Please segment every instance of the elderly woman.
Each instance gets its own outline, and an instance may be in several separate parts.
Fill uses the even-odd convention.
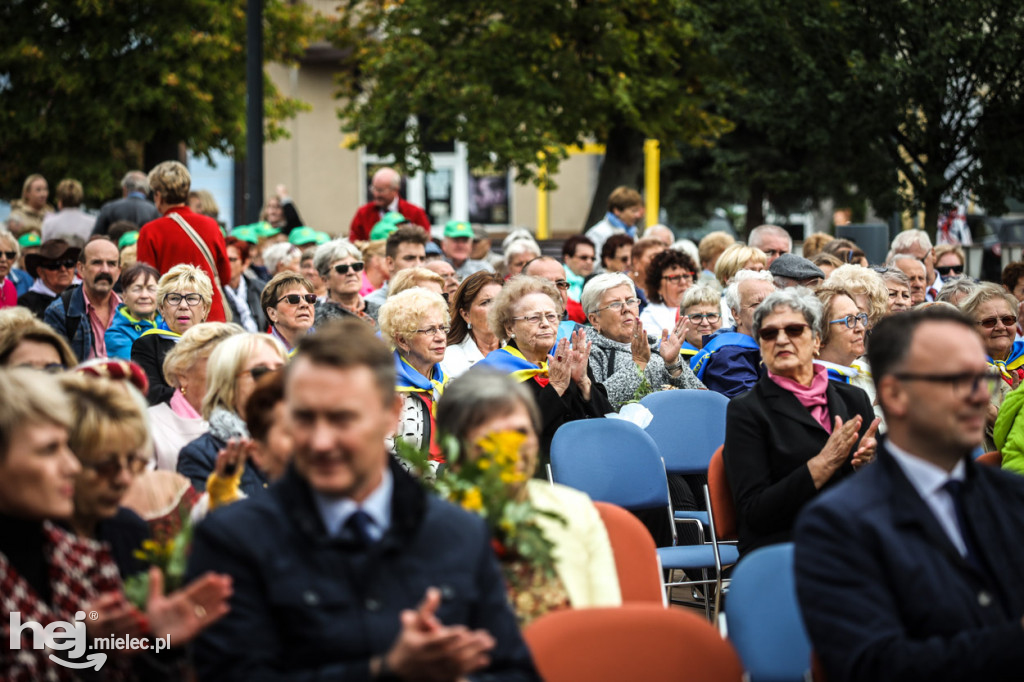
[[[965,255],[961,246],[954,244],[941,244],[934,247],[933,254],[935,264],[934,268],[944,283],[951,278],[958,277],[964,275],[965,261]]]
[[[767,256],[759,248],[747,246],[741,243],[735,243],[724,250],[717,260],[714,271],[716,278],[723,288],[727,287],[733,276],[741,270],[747,270],[758,271],[767,269]]]
[[[874,458],[876,423],[869,399],[861,389],[839,382],[829,381],[826,369],[813,363],[814,352],[819,348],[823,313],[821,304],[807,289],[793,288],[772,292],[754,312],[753,327],[767,371],[750,391],[733,399],[728,406],[723,460],[737,509],[740,553],[745,554],[761,546],[789,541],[798,511],[824,487],[831,486]]]
[[[434,405],[442,394],[448,381],[441,364],[445,356],[448,334],[450,330],[448,305],[440,294],[419,288],[412,288],[389,297],[380,309],[378,318],[382,337],[393,351],[397,376],[396,388],[403,398],[403,406],[397,435],[418,449],[429,445],[431,461],[440,463],[444,461],[438,444],[434,420]]]
[[[531,589],[531,599],[520,600],[510,591],[511,601],[522,623],[551,610],[621,605],[621,599],[614,558],[607,532],[595,507],[586,494],[561,485],[531,479],[538,464],[541,418],[531,392],[520,382],[492,371],[473,371],[454,381],[437,406],[438,430],[457,439],[460,447],[459,459],[479,457],[481,439],[502,432],[512,431],[526,435],[518,453],[517,470],[524,479],[508,484],[516,496],[530,501],[536,510],[556,515],[564,519],[564,523],[548,516],[538,515],[537,522],[543,534],[552,544],[556,575],[548,580],[543,590]]]
[[[681,350],[684,360],[688,363],[704,345],[704,339],[712,334],[722,327],[721,304],[721,294],[715,289],[708,285],[701,284],[691,287],[685,292],[680,307],[681,319],[685,317],[689,322],[684,338],[684,343]]]
[[[254,247],[249,243],[230,235],[225,239],[229,263],[231,267],[231,277],[224,285],[225,299],[233,314],[233,320],[242,326],[246,331],[253,332],[265,331],[267,325],[266,317],[260,302],[260,295],[265,285],[264,281],[256,277],[250,269]]]
[[[58,372],[75,366],[77,361],[66,340],[52,329],[29,314],[30,319],[17,320],[0,330],[0,367],[23,367],[54,372]]]
[[[207,431],[209,427],[202,415],[202,403],[207,387],[207,368],[209,357],[218,344],[233,335],[243,333],[241,328],[236,325],[227,323],[204,323],[192,327],[183,334],[180,341],[169,351],[164,360],[162,372],[174,390],[169,400],[149,407],[150,426],[153,437],[156,466],[157,470],[176,471],[180,450]]]
[[[826,367],[830,380],[848,383],[858,374],[858,370],[851,365],[864,354],[868,319],[868,315],[859,309],[852,296],[840,286],[830,282],[823,285],[816,292],[817,297],[822,305],[824,318],[822,326],[821,343],[817,355],[816,364]]]
[[[868,329],[872,328],[889,310],[889,292],[881,276],[876,272],[868,268],[857,265],[843,265],[835,270],[827,281],[841,287],[851,294],[859,309],[868,314]]]
[[[280,340],[289,353],[293,350],[301,337],[309,333],[313,326],[317,299],[312,283],[301,275],[290,272],[283,272],[272,278],[265,287],[261,295],[261,303],[271,327],[271,335]]]
[[[520,238],[512,241],[505,247],[504,254],[504,261],[507,279],[520,274],[527,263],[536,258],[542,256],[540,248],[532,238]]]
[[[703,384],[695,377],[679,352],[690,323],[685,318],[673,326],[672,332],[665,328],[659,336],[647,334],[637,315],[638,301],[632,281],[623,273],[605,273],[592,278],[584,288],[582,306],[592,327],[585,329],[587,340],[592,343],[589,368],[596,380],[605,387],[609,399],[613,405],[619,406],[633,399],[644,381],[655,391],[667,385],[679,388],[704,388]]]
[[[0,309],[16,306],[18,295],[16,286],[8,276],[16,265],[20,250],[16,238],[8,231],[0,229]]]
[[[388,298],[409,289],[420,287],[444,296],[445,279],[435,272],[425,267],[416,266],[404,269],[396,274],[389,283]]]
[[[888,314],[908,311],[912,306],[909,278],[898,268],[882,266],[876,266],[871,269],[880,275],[888,294]]]
[[[9,223],[16,236],[20,236],[26,232],[41,233],[43,220],[47,214],[51,213],[55,210],[47,201],[49,194],[48,184],[43,175],[35,173],[28,176],[24,182],[21,198],[11,202],[11,210],[9,218]]]
[[[361,275],[364,265],[360,251],[350,242],[340,239],[335,239],[318,246],[314,258],[314,265],[327,286],[327,299],[317,304],[315,315],[315,325],[319,327],[325,320],[355,317],[373,325],[377,316],[377,306],[371,303],[367,303],[359,293],[362,286]]]
[[[986,352],[989,366],[1000,373],[1003,379],[991,398],[988,414],[985,441],[986,451],[995,450],[992,432],[999,409],[1007,395],[1020,384],[1024,376],[1024,341],[1015,341],[1018,304],[1015,298],[998,285],[986,282],[979,285],[977,289],[960,304],[960,309],[975,323],[975,327],[980,335]]]
[[[210,312],[214,296],[212,283],[206,273],[192,265],[182,264],[172,268],[160,278],[156,296],[157,308],[163,319],[163,324],[158,328],[144,332],[132,345],[131,360],[142,366],[146,373],[150,388],[147,397],[151,406],[169,400],[174,391],[163,374],[162,369],[164,358],[186,330],[195,325],[205,322]]]
[[[494,368],[525,383],[533,394],[541,413],[540,449],[543,457],[547,458],[555,431],[564,423],[580,419],[601,417],[614,411],[603,385],[597,382],[589,365],[591,343],[586,341],[582,331],[573,332],[572,337],[556,341],[563,305],[561,294],[550,281],[538,277],[520,276],[508,281],[492,305],[487,319],[492,331],[505,345],[487,355],[477,366]]]
[[[18,612],[23,622],[36,622],[44,627],[76,621],[76,612],[91,614],[84,624],[89,636],[144,636],[143,624],[148,622],[148,631],[170,636],[173,644],[183,644],[228,611],[226,601],[231,591],[229,577],[209,574],[166,597],[159,593],[150,597],[145,615],[126,601],[117,568],[108,546],[75,536],[53,524],[52,520],[69,521],[75,509],[76,489],[85,476],[113,477],[133,466],[129,458],[131,444],[108,438],[122,426],[105,411],[94,416],[88,402],[73,409],[56,378],[21,369],[0,371],[0,396],[18,395],[19,399],[0,401],[0,581],[6,586],[4,612]],[[0,679],[64,679],[66,671],[44,649],[33,646],[33,631],[27,627],[21,632],[18,657],[10,655],[9,645],[0,654]],[[69,447],[69,432],[87,434],[86,441],[97,446],[84,466],[96,473],[84,473],[82,464]],[[102,674],[117,680],[130,672],[130,660],[114,652]],[[75,651],[59,651],[60,658],[84,665],[93,661],[77,661]],[[94,438],[93,427],[103,434]]]
[[[279,242],[263,249],[262,253],[264,264],[271,277],[284,272],[299,272],[301,260],[301,249],[287,242]]]
[[[660,336],[664,330],[669,331],[675,329],[679,316],[679,307],[684,293],[692,284],[696,275],[696,266],[688,255],[675,249],[668,249],[656,255],[647,268],[645,291],[648,299],[648,304],[639,318],[648,332],[655,336]]]
[[[959,276],[943,277],[943,283],[936,297],[936,301],[949,303],[957,307],[979,287],[980,283],[967,277]]]
[[[218,452],[234,439],[247,439],[249,435],[245,422],[245,405],[259,377],[283,366],[286,360],[286,352],[282,344],[274,338],[263,334],[244,333],[235,335],[218,344],[210,356],[207,369],[207,390],[202,403],[202,417],[209,422],[209,430],[181,449],[176,470],[189,478],[197,492],[206,491],[207,480],[214,471]],[[247,496],[260,493],[267,482],[264,473],[254,466],[248,466],[242,475],[240,487]]]
[[[164,321],[157,311],[157,298],[159,274],[156,269],[146,263],[134,263],[121,272],[120,283],[122,294],[122,304],[118,306],[111,325],[105,333],[105,339],[108,357],[130,360],[133,343],[146,331],[159,328]]]
[[[480,271],[469,276],[462,282],[450,304],[451,324],[443,365],[445,373],[452,378],[460,376],[488,354],[500,346],[500,342],[488,326],[487,317],[492,304],[500,292],[504,282],[500,276],[484,271]]]

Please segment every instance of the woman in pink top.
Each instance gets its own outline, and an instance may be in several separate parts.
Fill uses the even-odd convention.
[[[16,239],[10,232],[0,229],[0,309],[17,306],[17,291],[15,285],[8,278],[9,273],[16,263],[19,251]]]

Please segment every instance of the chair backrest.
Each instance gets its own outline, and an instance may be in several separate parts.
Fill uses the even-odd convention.
[[[997,467],[1001,467],[1002,463],[1002,455],[1000,451],[990,451],[992,452],[987,452],[977,457],[974,461],[979,464]]]
[[[615,561],[621,595],[623,603],[647,603],[664,604],[665,597],[656,545],[649,531],[631,512],[615,505],[603,502],[594,502],[606,528]]]
[[[684,679],[690,682],[739,682],[742,678],[742,666],[731,644],[721,638],[716,628],[697,615],[649,604],[633,604],[615,608],[595,608],[552,612],[537,619],[525,629],[523,635],[531,651],[540,676],[548,682],[619,682],[623,680],[643,680],[647,682],[675,682]]]
[[[724,446],[718,446],[711,458],[708,469],[708,489],[715,520],[716,536],[721,540],[732,540],[738,537],[735,505],[727,479],[723,456]]]
[[[734,569],[726,602],[726,612],[728,636],[735,647],[752,682],[799,682],[805,679],[811,665],[811,646],[801,615],[796,595],[793,562],[793,547],[792,542],[760,548],[744,557]]]
[[[641,400],[641,404],[649,409],[654,416],[646,431],[658,445],[664,459],[669,474],[702,474],[706,472],[711,455],[717,447],[724,443],[726,414],[729,399],[719,393],[712,391],[682,390],[666,390],[649,394]]]
[[[586,492],[593,501],[609,502],[628,509],[648,509],[668,506],[669,502],[665,470],[656,443],[639,427],[622,419],[582,419],[564,424],[555,433],[550,450],[552,474],[555,482]]]

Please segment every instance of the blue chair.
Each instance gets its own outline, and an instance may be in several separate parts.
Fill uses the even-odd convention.
[[[612,503],[632,511],[663,508],[673,518],[664,464],[657,446],[651,437],[635,424],[615,419],[591,419],[568,422],[556,431],[551,448],[551,473],[554,481],[585,492],[595,501]],[[688,585],[706,585],[721,589],[721,566],[736,562],[736,547],[722,546],[721,552],[717,543],[687,546],[675,546],[675,524],[671,524],[673,532],[673,546],[657,548],[663,568],[667,570],[683,570],[691,574],[701,570],[703,578],[665,583],[665,587]],[[710,589],[705,589],[705,614],[711,618]]]
[[[811,646],[800,612],[795,589],[793,543],[786,543],[764,547],[751,552],[734,569],[725,609],[728,637],[738,652],[751,682],[801,682],[809,677],[811,666]]]
[[[715,450],[724,443],[726,414],[729,399],[719,393],[711,391],[677,390],[668,390],[647,394],[640,403],[651,411],[653,419],[645,430],[659,446],[668,474],[681,475],[706,474],[711,457]],[[676,521],[700,522],[701,530],[708,528],[709,521],[707,511],[674,511]]]

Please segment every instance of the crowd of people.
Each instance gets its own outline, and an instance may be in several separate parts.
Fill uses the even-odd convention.
[[[382,167],[344,237],[332,238],[305,225],[283,186],[268,202],[260,224],[223,229],[210,193],[195,190],[183,164],[167,162],[124,176],[123,197],[104,205],[95,217],[82,210],[82,184],[63,179],[52,210],[45,178],[30,175],[0,238],[0,613],[5,619],[0,661],[2,679],[69,679],[91,659],[77,647],[56,661],[28,630],[8,624],[10,614],[47,626],[89,612],[88,637],[171,638],[168,651],[112,652],[101,679],[465,679],[537,679],[521,627],[553,610],[622,604],[614,555],[602,520],[586,494],[544,480],[554,434],[567,422],[604,418],[654,391],[715,391],[729,398],[722,455],[736,511],[741,558],[766,545],[796,541],[798,590],[812,640],[831,679],[906,679],[923,658],[936,679],[1008,679],[1021,665],[1024,601],[1014,556],[1024,521],[1024,394],[1018,388],[1024,378],[1024,264],[1011,264],[998,285],[966,278],[964,253],[913,229],[898,234],[884,263],[872,264],[857,244],[816,233],[797,256],[788,231],[770,224],[752,230],[745,244],[717,231],[694,244],[657,225],[641,230],[643,198],[626,186],[611,193],[605,218],[549,256],[526,230],[514,230],[493,254],[489,234],[465,222],[449,221],[434,240],[426,213],[400,196],[401,175]],[[501,491],[550,547],[550,566],[507,550],[486,521],[487,502],[462,493],[460,508],[427,491],[438,482],[503,463]],[[674,509],[699,510],[691,481],[668,478]],[[189,552],[155,569],[142,559],[183,542]],[[984,451],[998,452],[1007,475],[972,461]],[[665,534],[665,519],[639,515],[657,541]]]

